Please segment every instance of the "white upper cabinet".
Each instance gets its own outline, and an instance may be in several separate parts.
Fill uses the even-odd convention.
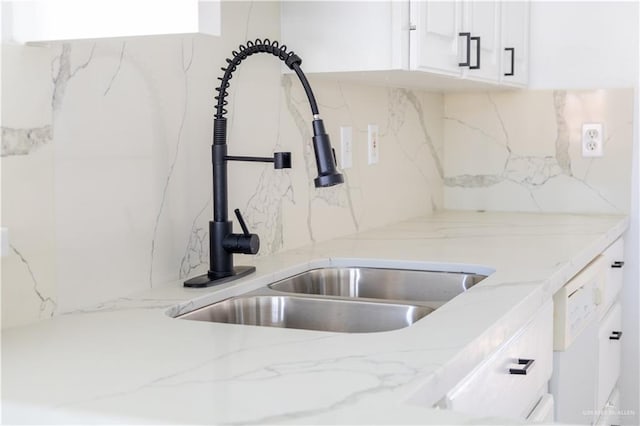
[[[458,89],[504,85],[525,87],[528,80],[527,70],[529,17],[529,5],[527,1],[487,1],[457,0],[443,1],[405,0],[360,2],[287,1],[282,3],[282,41],[289,44],[303,59],[303,68],[310,73],[340,73],[339,78],[348,78],[351,72],[359,80],[429,88]],[[513,71],[511,66],[513,52]]]
[[[529,3],[521,1],[507,1],[502,3],[501,10],[502,29],[501,40],[502,49],[501,50],[502,57],[501,82],[505,84],[524,87],[528,84],[529,32],[529,21],[530,23]]]
[[[459,35],[462,31],[462,3],[458,1],[446,2],[423,2],[413,1],[410,5],[412,27],[410,33],[410,64],[412,70],[426,71],[461,77],[463,69],[459,63],[466,61],[466,56],[470,51],[460,44],[461,37],[466,38]]]
[[[380,71],[380,70],[403,69],[408,68],[408,33],[409,29],[408,2],[380,1],[369,2],[335,1],[283,1],[281,5],[282,22],[281,27],[281,42],[300,55],[303,60],[303,69],[308,72]]]
[[[410,33],[411,59],[411,69],[438,73],[470,79],[495,83],[500,81],[500,1],[411,1],[411,15],[412,29]]]
[[[134,36],[148,35],[198,33],[213,35],[220,35],[220,5],[219,0],[83,0],[15,0],[2,2],[2,40],[21,43]]]
[[[495,82],[499,81],[500,69],[500,32],[501,28],[500,15],[500,1],[465,1],[464,5],[463,30],[471,35],[470,51],[468,55],[470,60],[470,65],[464,68],[466,77],[473,79]]]

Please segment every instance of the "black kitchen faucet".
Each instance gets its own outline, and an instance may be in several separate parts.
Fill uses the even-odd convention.
[[[244,161],[273,162],[276,169],[291,168],[291,152],[276,152],[273,157],[227,156],[227,122],[225,118],[229,83],[236,68],[247,57],[256,53],[269,53],[284,61],[287,66],[297,74],[308,98],[313,116],[312,126],[314,134],[313,143],[318,175],[314,180],[315,187],[328,187],[345,182],[343,176],[337,171],[335,157],[328,135],[320,118],[317,103],[307,79],[300,67],[302,60],[292,51],[288,52],[286,45],[281,45],[276,41],[255,39],[255,43],[249,40],[246,45],[240,45],[238,51],[232,51],[233,58],[226,58],[227,66],[222,68],[224,75],[218,79],[222,82],[216,90],[219,94],[215,97],[217,101],[212,149],[213,179],[214,220],[209,223],[210,268],[206,274],[185,281],[184,287],[208,287],[242,277],[255,271],[253,266],[233,266],[233,253],[257,254],[260,244],[258,235],[250,233],[239,210],[234,209],[243,234],[232,233],[232,223],[228,218],[227,161]]]

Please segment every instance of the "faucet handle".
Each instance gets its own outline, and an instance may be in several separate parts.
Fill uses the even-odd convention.
[[[243,234],[230,233],[224,237],[222,243],[223,247],[228,253],[257,254],[260,246],[260,240],[258,235],[249,233],[249,231],[239,210],[240,209],[235,209],[234,211],[242,229]]]
[[[250,236],[250,233],[242,216],[240,210],[236,208],[234,211],[235,214],[242,229],[244,235],[246,236]]]

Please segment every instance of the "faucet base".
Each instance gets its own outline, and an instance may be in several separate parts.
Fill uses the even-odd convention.
[[[195,288],[204,288],[226,283],[243,277],[252,273],[257,269],[253,266],[235,266],[233,275],[217,278],[210,278],[208,274],[201,275],[188,280],[184,282],[184,287]]]

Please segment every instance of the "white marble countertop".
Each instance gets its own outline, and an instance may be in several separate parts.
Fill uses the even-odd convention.
[[[475,421],[462,414],[428,408],[524,323],[558,288],[623,233],[629,223],[625,216],[442,212],[299,249],[257,258],[236,256],[236,264],[255,264],[258,272],[242,280],[210,289],[184,289],[181,282],[28,326],[2,331],[2,420],[6,423],[178,423],[253,424],[272,423],[458,423]],[[495,270],[488,278],[410,327],[383,333],[346,334],[177,320],[170,316],[263,286],[268,283],[315,266],[348,264],[487,272]]]

